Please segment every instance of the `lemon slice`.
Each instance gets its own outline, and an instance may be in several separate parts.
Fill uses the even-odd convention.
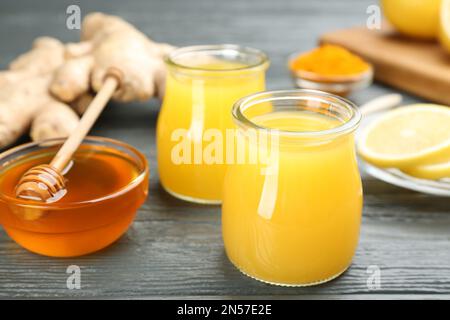
[[[447,162],[429,165],[425,165],[413,167],[403,170],[406,173],[410,175],[415,177],[427,179],[436,180],[444,178],[450,178],[450,161]]]
[[[439,35],[441,44],[445,47],[449,53],[450,51],[450,0],[443,0],[441,4],[440,15],[440,26]]]
[[[387,112],[382,116],[371,123],[361,135],[358,140],[357,149],[360,155],[369,162],[375,165],[383,167],[390,167],[405,168],[442,162],[447,162],[450,158],[450,108],[432,104],[413,104],[415,105],[404,106]]]
[[[381,3],[384,15],[393,26],[400,32],[411,37],[422,38],[436,38],[438,30],[439,20],[439,11],[441,0],[381,0]]]

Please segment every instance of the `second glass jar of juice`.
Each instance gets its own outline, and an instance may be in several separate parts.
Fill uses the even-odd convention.
[[[259,50],[233,45],[209,45],[180,48],[171,53],[166,59],[168,70],[164,100],[157,123],[157,139],[158,163],[160,180],[166,191],[179,198],[190,201],[204,203],[220,203],[222,198],[222,188],[226,165],[225,157],[226,149],[225,142],[226,130],[234,127],[231,116],[231,110],[234,102],[246,95],[265,90],[265,72],[269,63],[266,55]]]
[[[240,100],[233,109],[233,116],[239,128],[239,132],[246,158],[241,162],[229,166],[224,183],[222,214],[223,239],[228,257],[235,266],[244,273],[259,280],[278,285],[299,286],[318,284],[335,278],[347,269],[351,262],[357,246],[362,208],[362,187],[355,154],[353,133],[357,127],[361,116],[357,108],[349,101],[323,92],[310,90],[290,90],[259,93]]]

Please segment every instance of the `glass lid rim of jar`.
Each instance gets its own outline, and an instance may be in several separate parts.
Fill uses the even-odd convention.
[[[267,69],[270,63],[270,60],[268,56],[264,51],[251,47],[232,44],[209,44],[205,45],[196,45],[180,47],[175,49],[164,57],[164,61],[169,67],[173,67],[188,71],[197,72],[220,73],[224,73],[240,71],[249,71],[262,68]],[[206,51],[209,50],[233,50],[237,52],[242,52],[249,54],[258,55],[261,60],[257,63],[245,65],[242,67],[238,67],[226,69],[215,69],[191,66],[184,64],[178,63],[174,60],[175,56],[179,54]]]
[[[62,210],[71,209],[84,206],[94,205],[110,199],[113,199],[129,191],[134,187],[141,183],[149,171],[149,164],[144,154],[143,154],[134,147],[122,141],[110,138],[98,136],[86,136],[83,140],[82,146],[85,140],[103,143],[105,142],[114,145],[119,145],[129,150],[135,154],[140,161],[142,161],[143,166],[142,170],[139,170],[139,174],[131,181],[126,185],[106,195],[92,199],[80,201],[67,202],[62,205],[58,204],[59,201],[47,203],[17,198],[0,193],[0,200],[16,206],[40,209]],[[42,144],[64,142],[67,138],[54,138],[38,141],[27,142],[11,148],[0,153],[0,162],[2,162],[4,158],[15,154],[16,153]]]
[[[349,100],[339,96],[319,90],[307,89],[289,89],[287,90],[278,90],[264,91],[248,95],[235,102],[232,109],[233,120],[239,125],[241,125],[255,129],[264,131],[282,136],[294,138],[327,138],[331,136],[338,136],[350,133],[356,130],[362,118],[362,114],[355,104]],[[341,124],[330,129],[315,131],[299,131],[281,130],[263,126],[257,124],[245,116],[241,107],[246,104],[250,107],[259,103],[277,100],[298,100],[298,97],[293,96],[289,97],[285,97],[293,94],[315,95],[318,96],[331,98],[346,106],[351,112],[350,118]],[[263,96],[272,96],[272,100],[270,97],[262,99]],[[273,99],[275,95],[280,95],[280,97]]]

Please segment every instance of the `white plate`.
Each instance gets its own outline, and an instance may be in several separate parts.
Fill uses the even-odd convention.
[[[390,169],[380,168],[366,162],[360,157],[359,157],[361,168],[370,175],[376,178],[391,184],[408,189],[429,194],[450,197],[450,179],[432,180],[415,178],[404,173],[397,169]]]

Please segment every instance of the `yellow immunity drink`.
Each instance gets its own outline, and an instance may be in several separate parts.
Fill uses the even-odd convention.
[[[224,157],[225,153],[225,129],[234,128],[231,115],[232,106],[240,98],[249,94],[264,90],[265,84],[265,70],[267,66],[262,65],[258,66],[247,65],[243,63],[221,59],[197,59],[193,56],[188,68],[182,65],[169,64],[165,96],[158,120],[157,127],[157,134],[158,162],[160,181],[165,189],[174,196],[191,201],[205,203],[221,203],[223,180],[226,168]],[[223,139],[222,149],[223,161],[210,161],[204,157],[205,148],[211,140],[211,133],[220,134]]]
[[[331,279],[344,272],[350,264],[357,246],[362,208],[362,188],[355,155],[353,132],[335,137],[284,137],[280,134],[277,156],[267,163],[245,164],[230,165],[225,178],[222,213],[223,238],[227,254],[232,263],[244,273],[259,280],[275,284],[299,286],[317,284]],[[341,126],[342,122],[333,117],[314,112],[302,111],[278,111],[254,117],[251,121],[261,127],[293,132],[321,132]],[[249,139],[245,139],[245,147],[248,153],[261,151],[261,146],[253,143]],[[264,172],[264,168],[272,165],[272,171]]]

